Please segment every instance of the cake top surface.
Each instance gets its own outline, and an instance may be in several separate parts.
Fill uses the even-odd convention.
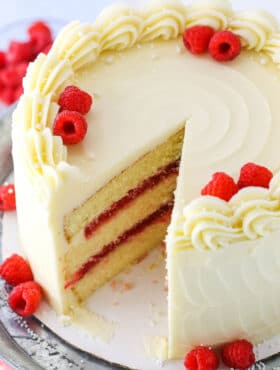
[[[216,169],[225,169],[232,173],[242,160],[254,160],[277,169],[279,164],[276,157],[277,147],[278,127],[274,124],[278,119],[276,92],[279,88],[277,68],[280,39],[275,19],[264,12],[258,11],[234,13],[226,0],[198,1],[188,6],[176,1],[162,1],[152,2],[142,11],[119,6],[114,6],[104,11],[94,24],[82,24],[75,22],[66,27],[58,37],[49,55],[40,55],[30,68],[24,82],[25,91],[14,117],[13,134],[14,152],[20,149],[32,183],[42,183],[38,188],[48,194],[56,193],[60,187],[67,195],[67,183],[83,183],[84,194],[65,196],[65,203],[69,204],[69,209],[83,200],[148,151],[155,147],[187,122],[186,173],[192,173],[191,178],[186,176],[178,190],[179,197],[184,203],[198,195],[197,187]],[[59,94],[69,83],[79,86],[94,96],[93,110],[86,116],[89,126],[88,134],[82,143],[72,147],[63,145],[60,137],[52,135],[52,124],[59,108],[57,104]],[[184,49],[181,36],[185,28],[197,24],[208,24],[217,29],[231,29],[242,38],[244,47],[253,51],[243,51],[235,61],[225,64],[215,62],[206,55],[198,58],[190,54]],[[257,134],[261,127],[262,135]]]

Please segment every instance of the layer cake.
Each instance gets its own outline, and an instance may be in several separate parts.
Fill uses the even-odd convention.
[[[66,314],[116,274],[140,258],[164,239],[173,207],[177,177],[179,172],[174,211],[167,238],[167,259],[169,290],[169,358],[182,357],[187,349],[199,344],[216,345],[240,336],[247,337],[256,342],[278,332],[280,295],[275,295],[276,286],[268,287],[268,281],[278,283],[280,271],[275,264],[279,254],[276,247],[279,223],[262,235],[237,240],[228,236],[228,231],[220,231],[219,217],[229,205],[217,205],[218,199],[199,198],[201,189],[215,171],[224,171],[236,178],[240,167],[250,161],[269,167],[275,174],[279,168],[280,113],[278,99],[280,92],[279,60],[280,40],[277,23],[271,15],[260,11],[236,13],[226,0],[207,0],[186,6],[176,1],[152,3],[141,11],[121,6],[113,6],[105,10],[93,24],[72,23],[61,31],[48,55],[41,54],[29,68],[24,83],[24,93],[13,116],[13,151],[18,217],[22,247],[32,267],[36,279],[43,287],[50,303],[59,314]],[[53,136],[52,126],[59,109],[58,101],[60,93],[69,85],[76,85],[94,97],[93,109],[87,114],[88,131],[84,141],[79,144],[65,147],[60,136]],[[241,38],[243,46],[241,54],[231,62],[219,63],[206,54],[198,57],[191,54],[183,47],[182,34],[186,28],[198,24],[209,25],[216,30],[229,29]],[[203,218],[207,207],[215,225],[211,231],[211,243],[193,240],[193,228],[184,226],[193,215]],[[259,269],[259,260],[265,257],[266,269],[274,268],[267,281]],[[248,195],[251,200],[269,197],[253,187]],[[252,290],[262,285],[266,301]],[[192,208],[196,198],[203,205]]]

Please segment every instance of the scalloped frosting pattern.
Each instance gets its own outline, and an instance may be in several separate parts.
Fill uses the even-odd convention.
[[[194,249],[203,250],[215,250],[225,247],[234,243],[257,239],[263,237],[280,230],[280,173],[277,173],[271,181],[269,189],[258,187],[249,187],[242,189],[227,202],[219,198],[211,196],[202,196],[194,200],[183,208],[183,214],[175,217],[175,223],[173,231],[173,240],[174,248],[180,250]]]
[[[230,2],[226,0],[205,0],[196,2],[189,6],[184,6],[180,1],[155,1],[141,11],[117,5],[105,9],[94,24],[82,24],[78,22],[74,22],[65,27],[58,36],[49,54],[45,55],[41,54],[29,67],[24,82],[24,92],[14,116],[14,135],[23,135],[21,150],[32,181],[42,180],[48,190],[50,186],[54,190],[64,172],[74,170],[71,166],[67,165],[67,149],[63,144],[61,138],[52,135],[52,123],[58,110],[57,101],[59,92],[65,82],[73,77],[76,71],[97,59],[100,53],[107,50],[114,50],[119,51],[129,48],[138,43],[152,41],[158,39],[168,40],[175,39],[182,34],[186,27],[197,24],[208,24],[217,29],[231,29],[242,37],[244,47],[253,50],[262,51],[270,56],[275,63],[280,63],[280,38],[277,23],[271,15],[260,11],[233,13]]]

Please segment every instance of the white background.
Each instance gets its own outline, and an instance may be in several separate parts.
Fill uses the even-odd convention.
[[[0,28],[10,23],[23,18],[46,18],[50,17],[55,18],[61,18],[69,21],[76,19],[84,21],[92,21],[103,7],[113,2],[119,2],[121,1],[107,0],[50,0],[46,1],[40,0],[0,0]],[[243,9],[253,7],[264,8],[271,11],[280,18],[280,0],[232,0],[233,6],[238,9]],[[127,0],[126,3],[131,4],[143,4],[147,2],[147,0]],[[186,0],[186,2],[190,2],[190,0]]]

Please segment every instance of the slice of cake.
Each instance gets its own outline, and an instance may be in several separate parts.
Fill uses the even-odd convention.
[[[263,274],[257,276],[262,282],[254,283],[256,259],[250,257],[254,248],[262,255],[266,244],[274,238],[271,233],[265,238],[257,237],[257,244],[244,238],[237,239],[224,229],[214,228],[206,238],[215,247],[213,251],[199,234],[195,243],[192,236],[193,226],[185,226],[190,214],[197,223],[208,212],[214,220],[230,217],[236,204],[217,204],[205,197],[206,205],[192,203],[186,211],[188,203],[199,196],[201,188],[215,171],[224,171],[235,177],[244,163],[253,161],[268,167],[275,173],[279,166],[280,113],[278,99],[280,95],[279,56],[280,45],[277,22],[265,12],[234,13],[226,0],[193,3],[189,8],[178,2],[157,2],[139,11],[116,5],[103,12],[94,24],[71,23],[60,33],[48,55],[41,54],[29,68],[24,83],[24,92],[13,118],[13,151],[18,218],[22,246],[31,265],[35,278],[42,286],[50,303],[58,313],[66,313],[116,274],[144,255],[164,239],[174,202],[173,198],[179,166],[180,171],[175,208],[168,237],[169,321],[170,357],[181,357],[188,348],[202,343],[217,344],[237,336],[246,336],[258,341],[270,334],[265,323],[273,307],[269,300],[265,309],[261,304],[259,296],[250,291],[250,297],[243,288],[244,273],[252,287],[267,286]],[[71,114],[61,106],[61,97],[70,86],[90,95],[94,101],[89,112]],[[85,128],[80,143],[68,145],[65,137],[77,134],[74,119],[77,115]],[[208,27],[207,32],[193,38],[181,34],[197,25]],[[267,258],[266,268],[274,268],[275,260]],[[60,136],[56,125],[64,119]],[[78,100],[70,99],[70,106],[79,106]],[[273,301],[272,288],[265,292]],[[263,195],[252,189],[253,198]],[[280,276],[275,267],[273,279]],[[237,195],[237,205],[244,200]],[[226,35],[220,30],[230,30]],[[245,311],[250,317],[246,322]],[[204,55],[192,55],[202,51]]]

